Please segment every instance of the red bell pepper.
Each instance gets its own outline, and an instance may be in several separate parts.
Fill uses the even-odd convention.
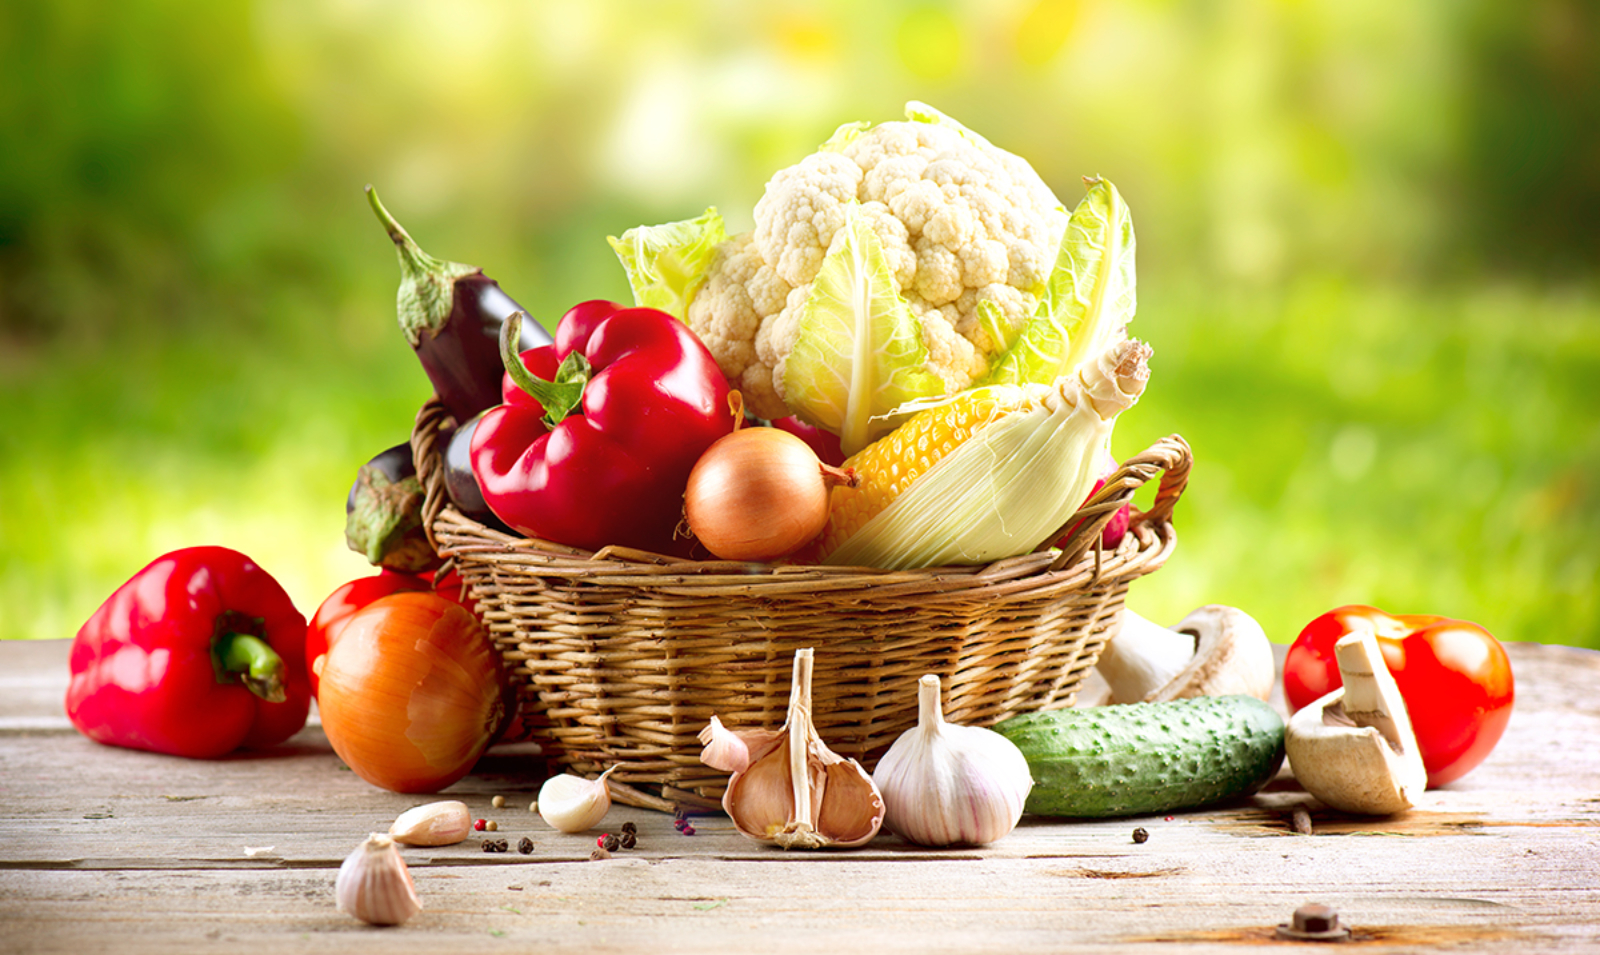
[[[1339,638],[1351,633],[1373,632],[1406,705],[1432,788],[1457,779],[1481,763],[1499,741],[1508,723],[1514,702],[1514,677],[1503,647],[1488,631],[1476,624],[1435,615],[1392,615],[1368,606],[1348,605],[1325,613],[1309,623],[1286,652],[1283,678],[1286,702],[1295,711],[1343,685],[1332,648]]]
[[[683,323],[662,311],[591,300],[574,307],[558,322],[555,344],[511,354],[519,319],[509,319],[501,339],[507,371],[503,404],[483,414],[471,440],[472,469],[488,505],[508,525],[527,536],[591,550],[614,544],[667,553],[687,553],[688,541],[675,538],[689,472],[707,446],[734,429],[727,382],[704,345]]]
[[[268,747],[284,741],[304,727],[310,705],[304,658],[305,620],[279,583],[242,553],[221,547],[193,547],[162,555],[117,589],[77,632],[70,653],[70,681],[64,705],[75,728],[100,743],[195,758],[216,758],[241,747]]]

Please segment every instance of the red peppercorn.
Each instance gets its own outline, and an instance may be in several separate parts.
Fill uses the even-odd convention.
[[[475,821],[473,825],[473,828],[478,831],[484,831],[487,823],[485,819],[480,818]]]

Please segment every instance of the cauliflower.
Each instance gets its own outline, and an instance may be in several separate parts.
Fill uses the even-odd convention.
[[[898,290],[920,328],[929,370],[952,395],[984,377],[995,357],[1009,347],[1037,309],[1069,219],[1068,212],[1029,164],[927,107],[911,103],[909,121],[845,127],[818,152],[772,177],[754,210],[755,228],[718,244],[703,283],[694,294],[683,317],[704,342],[753,412],[768,419],[788,416],[784,366],[794,344],[810,288],[829,251],[839,243],[851,207],[868,222],[880,245]]]

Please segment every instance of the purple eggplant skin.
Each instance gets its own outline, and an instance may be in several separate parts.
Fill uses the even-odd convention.
[[[496,516],[485,501],[471,466],[470,447],[474,430],[482,417],[481,413],[452,432],[446,444],[444,458],[446,491],[451,503],[464,515],[501,532],[516,536],[514,532]]]
[[[499,348],[500,331],[508,315],[524,310],[478,267],[436,259],[424,252],[383,206],[371,185],[365,191],[373,210],[396,246],[402,273],[397,299],[398,321],[445,409],[460,423],[502,402],[501,383],[505,368]],[[522,322],[518,352],[553,343],[551,336],[535,321]]]

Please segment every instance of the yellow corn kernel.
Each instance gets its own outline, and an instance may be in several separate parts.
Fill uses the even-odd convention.
[[[836,486],[831,493],[829,520],[821,538],[820,555],[825,557],[886,507],[928,469],[991,422],[1011,412],[1027,408],[1035,396],[1035,390],[1009,386],[975,388],[962,393],[951,400],[919,412],[890,433],[864,448],[845,462],[844,467],[854,469],[861,481],[857,487]]]

